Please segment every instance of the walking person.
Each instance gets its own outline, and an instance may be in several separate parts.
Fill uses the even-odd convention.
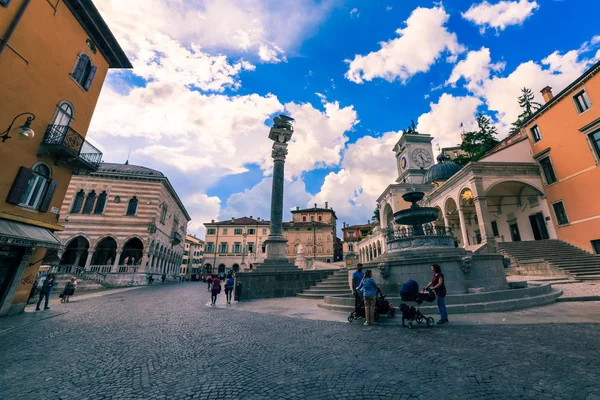
[[[355,311],[359,307],[363,300],[361,291],[357,290],[364,277],[363,266],[362,262],[357,265],[357,270],[352,275],[352,292],[355,298]]]
[[[381,291],[379,287],[375,281],[372,277],[372,270],[366,270],[364,274],[364,278],[357,289],[358,290],[363,292],[363,296],[365,304],[365,312],[366,320],[364,324],[366,326],[370,326],[374,321],[375,308],[377,292],[381,295]]]
[[[220,283],[221,283],[220,279],[216,276],[212,279],[211,301],[211,305],[214,306],[216,305],[217,297],[218,295],[221,291],[221,287]]]
[[[60,302],[69,302],[70,297],[73,295],[76,288],[76,278],[72,277],[67,283],[65,286],[63,293],[63,297]]]
[[[48,303],[51,291],[54,284],[54,280],[55,278],[54,274],[49,274],[43,282],[36,308],[36,311],[40,310],[40,304],[45,297],[45,310],[49,309]]]
[[[208,275],[207,279],[206,280],[207,284],[208,282],[208,289],[206,290],[211,291],[212,287],[212,283],[213,279],[212,275]]]
[[[225,292],[226,296],[227,304],[231,304],[231,299],[234,286],[234,279],[231,274],[229,274],[225,283]]]
[[[166,273],[163,273],[161,277],[161,280],[163,284],[164,284],[164,283],[166,279]]]
[[[447,292],[445,285],[444,275],[441,271],[441,267],[437,264],[433,264],[431,268],[434,274],[430,283],[425,286],[425,289],[432,287],[436,294],[437,299],[437,303],[440,314],[440,319],[437,324],[449,323],[448,319],[448,315],[445,303],[445,299]]]

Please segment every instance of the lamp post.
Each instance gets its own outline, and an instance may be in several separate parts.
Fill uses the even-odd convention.
[[[8,134],[14,134],[18,139],[23,140],[29,140],[33,138],[35,134],[31,127],[31,122],[35,119],[35,115],[29,112],[25,112],[15,116],[11,123],[5,131],[0,133],[0,138],[3,144],[8,138],[12,138]],[[25,122],[22,126],[16,127],[13,130],[13,125],[18,118],[24,115],[28,115],[28,116]]]

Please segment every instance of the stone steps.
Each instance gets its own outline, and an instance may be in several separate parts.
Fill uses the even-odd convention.
[[[584,278],[588,280],[598,279],[600,275],[600,255],[593,255],[559,240],[543,240],[539,241],[511,242],[498,243],[501,252],[511,259],[511,263],[517,266],[539,260],[547,263],[552,267],[559,269],[576,279],[580,279]]]
[[[346,269],[340,269],[324,280],[296,295],[297,297],[311,299],[322,299],[328,295],[333,295],[348,294],[350,290],[348,283],[348,273]]]

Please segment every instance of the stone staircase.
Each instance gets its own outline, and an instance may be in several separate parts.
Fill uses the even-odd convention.
[[[332,275],[313,286],[308,289],[306,289],[302,292],[297,294],[297,297],[311,299],[322,299],[326,296],[345,294],[350,294],[351,292],[348,277],[348,272],[346,268],[343,268],[335,271]]]
[[[498,243],[500,250],[503,254],[511,259],[511,264],[516,265],[532,260],[542,260],[552,267],[558,268],[567,274],[578,280],[600,280],[600,255],[594,255],[587,252],[562,241],[556,240],[540,240],[538,241],[532,241],[510,242]]]

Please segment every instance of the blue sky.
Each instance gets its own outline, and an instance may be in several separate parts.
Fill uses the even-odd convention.
[[[203,222],[244,216],[268,218],[270,203],[270,144],[267,138],[271,118],[282,111],[296,119],[296,129],[286,165],[285,209],[329,202],[342,222],[363,223],[370,217],[379,193],[396,178],[395,160],[391,148],[413,118],[420,132],[435,135],[434,145],[458,145],[462,123],[469,130],[478,112],[491,116],[502,137],[519,112],[516,100],[522,87],[530,87],[542,103],[539,91],[548,84],[556,94],[600,58],[600,33],[597,26],[600,5],[596,0],[563,1],[551,0],[477,1],[333,0],[93,0],[134,65],[131,71],[110,71],[87,137],[103,149],[105,162],[124,162],[131,148],[130,163],[156,168],[168,176],[193,218],[188,230],[204,236]]]

